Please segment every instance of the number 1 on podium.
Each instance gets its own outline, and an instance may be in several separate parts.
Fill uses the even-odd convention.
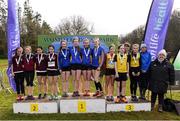
[[[84,113],[85,111],[86,113],[86,101],[78,101],[78,112]]]

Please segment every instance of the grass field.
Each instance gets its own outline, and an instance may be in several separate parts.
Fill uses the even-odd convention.
[[[8,93],[5,92],[5,90],[1,90],[3,91],[0,91],[0,120],[180,120],[180,119],[179,115],[178,117],[175,112],[170,112],[172,113],[166,112],[160,113],[156,111],[152,112],[127,112],[129,113],[122,112],[115,113],[95,114],[32,114],[13,114],[13,110],[12,107],[13,103],[15,100],[15,94],[13,93],[12,95]],[[7,66],[7,60],[3,59],[5,60],[0,60],[0,69],[1,71],[5,69]],[[177,91],[173,92],[173,98],[176,99],[180,100],[180,91]],[[8,86],[7,77],[5,76],[3,76],[6,86]],[[127,81],[127,95],[129,95],[129,81]],[[37,86],[35,86],[35,95],[37,95]],[[94,91],[94,86],[92,82],[91,90]],[[70,85],[70,91],[72,91],[72,85]],[[59,79],[59,87],[61,87],[61,84]]]

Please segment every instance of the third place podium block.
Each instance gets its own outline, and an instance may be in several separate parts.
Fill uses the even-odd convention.
[[[105,113],[106,111],[106,102],[104,98],[105,97],[101,98],[95,98],[91,96],[89,97],[82,97],[84,96],[76,97],[70,97],[72,96],[65,98],[61,98],[60,103],[60,113]]]
[[[107,104],[106,111],[109,112],[124,112],[139,111],[151,111],[151,103],[148,101],[142,101],[140,100],[136,102],[132,102],[130,98],[131,97],[127,97],[128,101],[128,103],[121,103],[107,102]]]

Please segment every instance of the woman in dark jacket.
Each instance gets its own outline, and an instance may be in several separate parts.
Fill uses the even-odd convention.
[[[152,109],[153,111],[156,100],[157,94],[158,96],[158,101],[159,105],[158,107],[158,111],[161,112],[163,111],[162,107],[164,98],[164,94],[167,92],[168,84],[172,85],[174,81],[175,77],[175,74],[173,65],[168,61],[166,59],[167,54],[165,50],[163,48],[158,54],[158,58],[154,61],[151,63],[149,71],[150,77],[149,86],[149,90],[153,91],[152,92],[151,97],[151,111]]]

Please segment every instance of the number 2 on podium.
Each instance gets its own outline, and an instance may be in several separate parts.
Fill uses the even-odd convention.
[[[31,104],[30,107],[30,111],[33,112],[38,112],[39,108],[38,104]]]
[[[86,112],[86,101],[78,101],[78,112]]]

